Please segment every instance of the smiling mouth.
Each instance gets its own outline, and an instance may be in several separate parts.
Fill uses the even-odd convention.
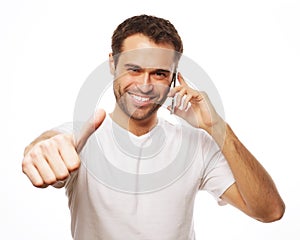
[[[147,102],[151,99],[148,97],[143,97],[135,95],[131,95],[135,100],[143,102]]]
[[[150,97],[137,95],[133,93],[129,93],[129,94],[132,99],[134,103],[134,105],[140,106],[138,107],[145,106],[151,104],[152,104],[152,99],[155,97]]]

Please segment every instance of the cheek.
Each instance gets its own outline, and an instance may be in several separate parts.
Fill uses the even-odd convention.
[[[156,91],[160,93],[161,96],[163,96],[167,95],[170,89],[169,85],[167,83],[165,84],[157,84],[155,90],[156,88]]]
[[[133,83],[132,79],[129,78],[131,77],[127,77],[123,76],[123,77],[118,78],[114,80],[113,87],[115,92],[116,92],[120,95],[124,94],[129,87],[130,89],[130,87]]]
[[[119,99],[120,98],[122,93],[121,94],[121,89],[120,82],[118,80],[114,80],[113,84],[113,88],[114,94],[116,98],[117,99]]]

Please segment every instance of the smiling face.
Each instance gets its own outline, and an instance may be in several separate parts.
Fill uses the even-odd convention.
[[[175,53],[173,45],[163,44],[156,44],[147,37],[140,34],[135,34],[125,39],[122,48],[122,52],[118,58],[117,66],[115,67],[111,56],[111,68],[115,77],[114,84],[114,92],[118,106],[129,118],[136,120],[144,120],[152,117],[156,117],[156,112],[166,99],[172,79],[173,73],[175,69]]]

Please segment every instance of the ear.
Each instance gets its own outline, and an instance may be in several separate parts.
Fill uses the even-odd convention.
[[[109,53],[109,61],[110,71],[113,76],[115,73],[115,68],[114,59],[112,53]]]

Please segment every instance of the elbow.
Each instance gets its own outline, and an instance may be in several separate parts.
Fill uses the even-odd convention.
[[[269,219],[266,220],[268,221],[264,221],[268,223],[269,223],[277,221],[281,219],[282,219],[283,215],[284,217],[285,210],[285,206],[283,202],[281,205],[281,206],[278,207],[269,218]]]
[[[280,220],[284,216],[285,210],[285,205],[282,201],[281,203],[275,206],[271,207],[273,208],[269,211],[270,212],[256,219],[264,223],[271,223]]]

